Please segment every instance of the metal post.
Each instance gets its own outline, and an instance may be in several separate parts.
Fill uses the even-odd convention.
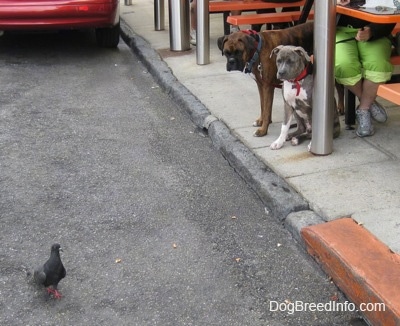
[[[336,18],[336,0],[327,0],[325,1],[315,1],[314,8],[315,13],[314,18],[314,80],[313,103],[312,126],[313,130],[312,135],[311,153],[318,155],[327,155],[332,153],[333,149],[333,130],[334,96],[334,67]]]
[[[196,28],[197,32],[197,36],[196,57],[198,65],[204,65],[210,63],[210,35],[209,6],[209,0],[197,0],[197,26]]]
[[[157,31],[164,30],[165,28],[165,23],[164,19],[165,15],[165,11],[164,0],[154,0],[154,22],[155,30]]]
[[[132,0],[125,0],[124,3],[126,6],[131,5],[132,5]]]
[[[169,22],[170,44],[170,49],[173,51],[185,51],[190,49],[190,27],[189,0],[169,0]]]

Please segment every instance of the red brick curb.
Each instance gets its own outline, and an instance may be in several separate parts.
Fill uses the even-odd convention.
[[[400,256],[392,251],[367,230],[350,218],[343,218],[333,221],[303,228],[301,234],[306,244],[307,250],[322,266],[325,271],[330,275],[335,283],[357,307],[375,311],[365,311],[361,312],[371,325],[380,325],[385,326],[400,325]],[[385,311],[376,311],[377,305],[372,305],[376,303],[384,303]]]

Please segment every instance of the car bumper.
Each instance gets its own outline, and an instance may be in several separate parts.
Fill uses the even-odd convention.
[[[0,2],[0,30],[46,29],[93,28],[111,27],[116,25],[119,20],[119,0],[110,0],[108,1],[100,1],[88,3],[88,1],[60,1],[56,4],[53,4],[57,1],[49,1],[46,5],[46,1],[39,3],[32,1],[26,1],[23,6],[19,1],[18,5],[10,1]]]

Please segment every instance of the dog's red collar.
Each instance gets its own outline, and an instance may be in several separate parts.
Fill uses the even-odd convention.
[[[311,63],[308,63],[306,67],[303,70],[294,80],[290,80],[294,85],[293,84],[292,88],[296,88],[296,96],[298,96],[300,92],[301,86],[299,82],[299,81],[303,79],[312,73],[313,68]]]
[[[245,30],[240,30],[241,32],[251,36],[255,36],[258,35],[258,32],[254,30],[251,30],[247,29]]]

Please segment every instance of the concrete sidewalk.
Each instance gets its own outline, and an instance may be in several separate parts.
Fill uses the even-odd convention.
[[[375,302],[385,302],[386,312],[365,312],[364,316],[372,325],[400,325],[400,258],[400,223],[397,218],[397,213],[400,209],[400,141],[400,108],[384,100],[378,99],[387,109],[389,118],[386,124],[375,124],[375,136],[366,138],[358,138],[353,131],[345,130],[343,119],[341,136],[334,140],[334,152],[326,157],[314,156],[307,151],[307,141],[295,147],[286,142],[281,150],[270,150],[269,145],[279,136],[283,112],[282,90],[276,90],[274,101],[272,120],[267,136],[259,138],[253,136],[254,128],[252,124],[260,112],[259,96],[255,82],[250,77],[239,72],[226,72],[226,60],[217,47],[217,38],[223,35],[222,14],[210,14],[210,65],[196,65],[196,48],[183,52],[170,52],[168,21],[168,1],[166,1],[166,30],[154,31],[154,0],[133,0],[131,5],[126,7],[121,0],[121,25],[124,38],[139,55],[166,90],[186,107],[193,120],[198,126],[208,128],[211,138],[218,128],[220,134],[216,144],[238,172],[249,182],[271,209],[306,247],[349,298],[356,304]],[[382,272],[377,273],[377,265]]]

